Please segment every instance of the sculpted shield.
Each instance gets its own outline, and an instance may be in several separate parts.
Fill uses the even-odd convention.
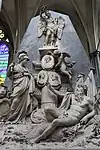
[[[52,71],[53,72],[49,72],[49,83],[54,87],[55,87],[59,88],[61,85],[61,81],[60,77],[57,73]]]
[[[47,82],[48,78],[47,71],[41,70],[43,71],[40,71],[37,78],[37,82],[38,86],[43,87]]]
[[[57,87],[57,88],[61,86],[61,81],[60,77],[56,72],[50,71],[46,72],[48,71],[41,70],[43,71],[40,71],[37,78],[37,82],[38,86],[42,87],[46,85],[47,83],[51,83],[49,84],[53,86],[53,87]]]

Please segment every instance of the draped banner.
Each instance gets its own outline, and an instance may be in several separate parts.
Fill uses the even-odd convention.
[[[76,93],[76,89],[79,84],[82,84],[83,86],[84,82],[84,74],[79,74],[77,78],[77,81],[75,87],[75,91]]]
[[[88,89],[87,96],[88,96],[92,99],[93,99],[94,102],[95,100],[95,96],[97,92],[97,90],[94,77],[93,70],[90,70],[90,71],[84,84],[87,85]]]

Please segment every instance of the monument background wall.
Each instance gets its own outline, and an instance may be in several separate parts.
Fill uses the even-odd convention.
[[[74,67],[73,66],[74,72],[73,84],[74,83],[75,83],[77,75],[81,72],[82,72],[87,76],[88,72],[89,74],[90,66],[91,66],[90,63],[89,59],[83,47],[75,30],[68,16],[54,12],[51,12],[53,16],[53,17],[62,16],[65,20],[65,28],[63,32],[63,35],[61,41],[58,42],[59,47],[61,52],[66,52],[70,54],[72,58],[72,60],[76,61],[76,63]],[[38,61],[39,59],[39,53],[38,49],[41,47],[43,47],[44,38],[43,37],[39,39],[37,37],[37,28],[39,20],[39,16],[36,17],[31,19],[30,23],[25,34],[21,43],[20,48],[19,50],[23,50],[27,51],[30,59],[30,61],[28,65],[28,69],[29,68],[31,72],[33,72],[32,63],[33,59],[34,61]],[[9,81],[9,80],[7,78],[6,83],[7,85]]]

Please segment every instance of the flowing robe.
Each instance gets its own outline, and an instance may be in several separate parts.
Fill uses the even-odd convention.
[[[12,101],[10,113],[8,119],[10,121],[17,122],[21,120],[27,116],[32,112],[32,105],[34,110],[35,106],[36,108],[37,102],[37,100],[30,94],[33,93],[35,90],[35,82],[33,76],[30,74],[28,69],[23,67],[19,64],[18,64],[14,66],[13,80],[13,84],[14,86],[13,91],[11,95]],[[11,73],[12,73],[10,69],[8,69],[8,72],[11,77]]]

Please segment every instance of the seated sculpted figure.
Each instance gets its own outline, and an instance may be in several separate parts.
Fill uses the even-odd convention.
[[[56,119],[53,120],[51,124],[47,127],[43,133],[35,139],[36,144],[37,143],[44,139],[53,133],[57,127],[67,127],[75,125],[79,123],[84,124],[86,124],[88,120],[94,116],[95,115],[95,111],[93,105],[92,100],[90,100],[90,98],[86,96],[86,86],[84,86],[80,84],[80,85],[77,86],[77,89],[75,94],[71,93],[67,93],[64,98],[60,107],[60,108],[54,110],[49,109],[45,111],[45,113],[49,113],[50,115],[55,116]],[[53,89],[52,87],[52,91],[57,92]],[[66,97],[67,95],[67,99]]]
[[[59,72],[64,75],[66,75],[69,79],[69,81],[72,77],[72,69],[73,65],[77,62],[73,61],[72,62],[70,58],[71,56],[67,53],[62,53],[58,50],[54,50],[53,54],[50,50],[48,53],[49,54],[53,56],[55,61],[55,67],[54,65],[55,71]]]
[[[3,84],[1,84],[0,87],[0,102],[5,98],[7,97],[7,87]]]
[[[33,95],[33,94],[35,90],[35,85],[34,78],[26,67],[26,64],[29,59],[27,53],[28,52],[23,51],[18,53],[18,64],[16,64],[14,65],[13,63],[9,66],[8,71],[8,76],[12,81],[12,75],[13,77],[13,88],[11,96],[11,100],[12,102],[8,119],[8,121],[11,121],[15,123],[24,119],[32,112],[32,107],[33,105],[33,110],[37,105],[37,101]],[[33,104],[32,106],[32,102],[33,100]]]
[[[10,101],[7,95],[8,94],[7,87],[3,84],[1,84],[0,87],[0,121],[1,119],[4,120],[5,119],[9,111],[10,105]]]

